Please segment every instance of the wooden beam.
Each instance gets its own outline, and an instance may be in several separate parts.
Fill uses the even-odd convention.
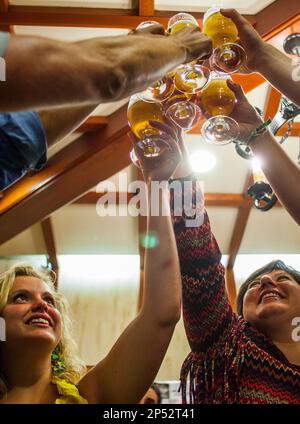
[[[92,204],[92,205],[96,204],[101,197],[107,194],[107,193],[102,192],[98,193],[94,191],[92,191],[85,194],[79,198],[75,200],[74,204]],[[117,192],[115,193],[116,197],[116,203],[115,203],[117,206],[122,205],[127,205],[131,199],[135,196],[135,193],[123,192]]]
[[[0,19],[4,24],[17,25],[44,26],[82,27],[113,28],[117,28],[132,29],[137,27],[140,23],[144,21],[145,16],[140,16],[137,9],[82,8],[78,7],[56,7],[34,6],[16,6],[10,5],[7,13],[0,13]],[[174,15],[181,11],[155,11],[153,16],[149,15],[147,17],[159,22],[166,27],[169,19]],[[193,16],[197,19],[200,26],[202,27],[203,12],[193,12]],[[253,26],[256,22],[255,17],[251,15],[244,15]]]
[[[247,75],[239,74],[233,74],[232,77],[233,81],[242,86],[246,94],[260,85],[266,82],[266,81],[260,74],[256,73],[252,73]]]
[[[41,223],[42,231],[46,248],[49,261],[52,269],[55,273],[56,275],[55,286],[56,290],[58,286],[58,277],[59,269],[57,257],[57,252],[55,239],[53,227],[51,217],[49,217],[41,221]]]
[[[204,200],[205,206],[232,207],[236,207],[238,208],[243,206],[245,202],[245,200],[244,196],[240,194],[230,193],[205,193],[204,191]]]
[[[289,0],[288,3],[284,0],[276,0],[268,6],[255,15],[256,22],[254,26],[260,35],[266,40],[268,40],[286,28],[291,25],[300,18],[299,0]]]
[[[109,116],[90,116],[85,122],[76,129],[76,132],[82,132],[80,133],[95,131],[99,130],[100,127],[107,125],[109,120]]]
[[[4,196],[0,201],[0,243],[5,242],[25,229],[47,217],[61,207],[73,201],[102,181],[113,175],[130,164],[129,152],[131,147],[131,143],[127,135],[129,129],[127,123],[127,106],[124,106],[111,116],[108,125],[96,133],[86,134],[60,151],[50,159],[45,169],[30,177],[26,177],[6,191]]]
[[[232,308],[235,313],[237,309],[237,307],[236,301],[237,295],[236,284],[234,274],[234,272],[232,268],[226,268],[225,281],[226,279],[226,287],[228,295],[229,300]]]
[[[9,9],[9,0],[0,0],[0,13],[7,13]],[[14,29],[12,25],[6,25],[1,23],[0,26],[0,31],[8,32],[13,33],[14,33]]]
[[[272,86],[270,85],[268,89],[268,91],[264,108],[264,116],[265,120],[269,119],[269,118],[273,119],[278,110],[280,103],[282,94],[276,89]]]
[[[246,228],[248,220],[253,204],[251,197],[245,197],[244,204],[240,208],[235,222],[234,229],[231,239],[229,249],[229,256],[228,260],[227,269],[233,269],[234,263],[240,247]],[[253,180],[252,170],[249,169],[243,191],[245,194],[248,188],[252,184]]]
[[[9,7],[9,0],[0,0],[0,12],[4,12],[4,13],[8,11]]]
[[[293,137],[299,137],[300,135],[300,122],[294,122],[290,136]],[[280,129],[276,135],[277,136],[283,136],[285,133],[287,129],[287,124],[284,125],[284,126],[280,128]]]
[[[154,15],[154,14],[155,4],[154,6],[155,1],[153,0],[139,0],[139,15],[143,17],[153,17]]]
[[[205,193],[205,206],[230,207],[241,207],[244,205],[245,199],[244,195],[233,193]],[[92,191],[85,194],[79,198],[75,200],[74,204],[96,204],[99,199],[107,193],[99,192]],[[136,195],[133,193],[124,193],[116,192],[116,205],[122,205],[130,203],[128,202]]]

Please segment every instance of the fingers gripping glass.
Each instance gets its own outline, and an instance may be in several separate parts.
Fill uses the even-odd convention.
[[[149,121],[155,121],[160,123],[164,123],[163,109],[161,104],[158,102],[146,102],[140,99],[138,96],[134,95],[130,99],[127,112],[129,126],[137,139],[136,145],[142,150],[145,157],[157,157],[162,152],[164,143],[161,131],[153,126]]]
[[[204,87],[208,80],[210,71],[209,69],[202,66],[201,65],[200,61],[194,61],[178,67],[174,74],[174,82],[177,89],[183,92],[190,93],[195,93],[199,91]],[[168,30],[167,30],[170,34],[174,34],[182,30],[187,27],[199,27],[197,20],[191,15],[186,13],[179,13],[170,18],[168,25]]]
[[[213,70],[225,72],[230,74],[238,71],[246,62],[246,54],[244,49],[236,42],[238,38],[238,31],[236,26],[232,20],[224,16],[220,13],[219,8],[211,8],[204,14],[203,23],[203,30],[206,35],[212,38],[214,50],[210,58],[210,66]]]
[[[210,82],[202,93],[201,100],[203,108],[208,114],[212,115],[212,117],[206,121],[201,130],[202,135],[208,143],[221,145],[229,143],[237,139],[239,132],[239,127],[236,121],[229,116],[233,110],[236,102],[235,94],[228,86],[226,81],[229,77],[224,74],[222,75],[214,73]]]

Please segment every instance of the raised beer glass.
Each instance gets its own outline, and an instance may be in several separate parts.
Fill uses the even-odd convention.
[[[173,74],[174,80],[175,85],[177,89],[183,92],[191,93],[195,93],[200,91],[204,87],[208,80],[210,72],[208,68],[202,67],[201,61],[195,61],[179,66]],[[170,18],[168,25],[168,31],[171,35],[187,27],[199,27],[197,20],[191,15],[187,13],[179,13]]]
[[[150,125],[150,120],[164,123],[163,110],[162,105],[157,101],[148,102],[141,100],[137,95],[133,95],[130,99],[127,112],[128,122],[132,131],[138,140],[137,143],[138,147],[143,150],[144,157],[154,157],[158,156],[163,148],[163,141],[160,135],[162,135],[159,129],[158,129]]]
[[[218,71],[225,72],[230,74],[238,71],[242,67],[246,60],[246,54],[244,48],[237,43],[238,33],[237,27],[231,19],[224,16],[220,13],[220,8],[212,7],[204,14],[203,21],[203,32],[212,39],[214,51],[210,58],[210,63],[211,69]]]
[[[138,95],[142,100],[147,101],[157,101],[161,102],[165,100],[173,93],[174,89],[174,85],[172,77],[167,75],[154,83],[142,92],[138,93]],[[159,23],[155,21],[144,21],[139,24],[136,29],[137,30],[143,29],[154,25]]]
[[[166,114],[173,122],[183,130],[187,131],[195,127],[202,117],[202,112],[199,106],[195,102],[193,98],[192,94],[182,92],[175,90],[172,96],[165,102],[163,106]]]
[[[203,90],[201,94],[201,102],[204,111],[209,113],[212,117],[206,121],[202,127],[201,132],[203,136],[208,143],[221,145],[229,143],[237,139],[239,132],[239,127],[236,121],[229,116],[235,107],[236,101],[235,93],[229,88],[226,81],[230,78],[227,74],[222,74],[213,72],[211,76],[211,80]]]

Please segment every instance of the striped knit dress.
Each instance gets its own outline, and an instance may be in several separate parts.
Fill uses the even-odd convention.
[[[183,399],[183,403],[187,403],[186,394],[186,384],[190,381],[190,403],[202,403],[279,404],[283,403],[300,404],[300,366],[291,364],[277,347],[266,336],[255,329],[241,317],[232,312],[225,288],[224,268],[220,261],[221,255],[218,245],[212,233],[208,217],[205,211],[203,225],[195,227],[187,227],[185,218],[181,216],[175,216],[173,209],[173,220],[181,267],[183,291],[183,314],[186,333],[191,348],[191,352],[183,363],[181,374],[181,383]],[[194,199],[196,189],[194,183],[193,190]],[[175,203],[172,195],[171,206]]]

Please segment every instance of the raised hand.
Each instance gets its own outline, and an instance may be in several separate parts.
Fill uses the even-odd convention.
[[[183,46],[185,50],[186,54],[186,58],[185,63],[189,62],[195,59],[205,59],[209,57],[212,53],[212,42],[211,38],[202,33],[199,27],[187,27],[169,36],[169,40],[173,41],[179,46]]]
[[[249,22],[249,21],[240,14],[234,9],[221,9],[220,12],[226,17],[230,18],[235,24],[238,30],[239,35],[240,43],[246,51],[247,59],[245,73],[256,70],[256,63],[259,58],[261,50],[265,43],[262,39],[258,33]]]
[[[149,158],[144,156],[142,151],[138,146],[135,138],[133,134],[130,135],[134,143],[134,149],[144,176],[145,181],[161,181],[165,180],[168,181],[172,176],[180,163],[181,163],[182,157],[181,149],[182,141],[181,131],[169,122],[165,124],[162,124],[155,121],[150,121],[151,126],[155,127],[160,130],[162,134],[161,139],[161,145],[159,146],[162,150],[160,155],[154,158]]]
[[[253,106],[249,102],[246,97],[241,86],[235,83],[229,79],[227,82],[228,87],[234,92],[237,100],[236,104],[233,111],[230,116],[231,117],[236,120],[239,125],[240,131],[239,139],[242,141],[246,140],[249,136],[253,129],[257,128],[262,124],[262,120]]]

